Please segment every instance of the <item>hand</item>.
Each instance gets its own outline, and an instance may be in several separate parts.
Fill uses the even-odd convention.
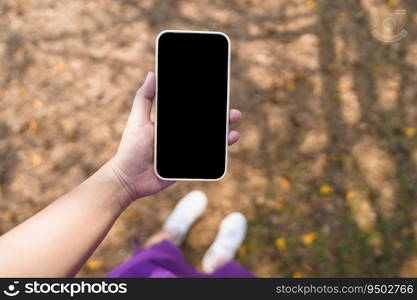
[[[112,170],[120,183],[129,195],[129,199],[127,205],[131,202],[139,198],[154,194],[160,191],[174,183],[174,181],[161,180],[154,173],[153,158],[154,148],[154,125],[150,118],[152,103],[155,93],[155,76],[151,71],[147,76],[144,83],[141,88],[137,91],[129,117],[123,133],[122,138],[117,153],[109,162]],[[229,123],[235,123],[241,118],[241,112],[235,109],[231,109],[229,117]],[[228,138],[229,145],[236,143],[240,137],[238,131],[231,131]]]

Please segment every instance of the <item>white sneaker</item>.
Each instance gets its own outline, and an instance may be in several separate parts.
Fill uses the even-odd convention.
[[[207,205],[207,198],[205,194],[201,191],[196,190],[191,192],[182,198],[177,204],[174,209],[165,222],[163,226],[163,230],[168,232],[174,236],[175,242],[178,246],[183,241],[189,230],[196,220],[203,215]]]
[[[233,260],[245,237],[247,228],[246,218],[240,212],[233,212],[223,219],[220,225],[218,233],[214,241],[203,257],[202,264],[203,271],[207,273],[211,273],[226,263]]]

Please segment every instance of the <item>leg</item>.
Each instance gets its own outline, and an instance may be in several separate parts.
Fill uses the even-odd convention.
[[[165,222],[162,229],[153,235],[145,242],[144,247],[147,248],[156,244],[164,240],[168,240],[179,246],[185,238],[189,230],[198,218],[200,218],[206,209],[207,201],[206,195],[200,191],[192,191],[180,200]]]
[[[173,211],[164,224],[162,229],[148,239],[144,245],[144,249],[135,251],[134,255],[126,262],[107,275],[109,277],[202,277],[203,275],[194,270],[186,261],[178,246],[184,239],[189,229],[193,224],[203,213],[205,209],[207,200],[205,194],[199,191],[193,191],[180,200]]]
[[[202,263],[203,269],[206,273],[211,273],[220,268],[226,265],[233,260],[245,237],[247,225],[245,217],[240,213],[233,213],[224,218],[220,225],[219,231],[213,243],[204,255]]]
[[[143,246],[144,249],[149,248],[165,240],[167,240],[175,244],[176,244],[176,240],[175,236],[171,233],[162,229],[151,236],[146,240]]]

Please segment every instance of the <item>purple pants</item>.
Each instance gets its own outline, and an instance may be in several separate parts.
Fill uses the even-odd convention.
[[[131,277],[150,278],[156,278],[195,277],[199,278],[218,277],[253,277],[255,276],[234,262],[230,262],[224,265],[211,274],[206,274],[200,273],[193,269],[186,261],[179,248],[169,241],[165,240],[147,249],[136,249],[129,260],[109,273],[106,277],[114,278]]]

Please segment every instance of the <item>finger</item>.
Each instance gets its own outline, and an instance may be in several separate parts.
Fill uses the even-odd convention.
[[[240,119],[242,114],[239,110],[235,109],[231,109],[229,115],[229,123],[231,124],[235,123]]]
[[[149,72],[147,75],[145,80],[143,84],[139,89],[136,94],[134,99],[131,113],[130,118],[134,120],[131,120],[136,123],[143,124],[149,122],[150,119],[150,115],[152,107],[152,103],[155,93],[155,76],[153,72]]]
[[[240,136],[239,132],[235,131],[231,131],[229,134],[228,139],[228,144],[231,145],[235,144],[240,138]]]

